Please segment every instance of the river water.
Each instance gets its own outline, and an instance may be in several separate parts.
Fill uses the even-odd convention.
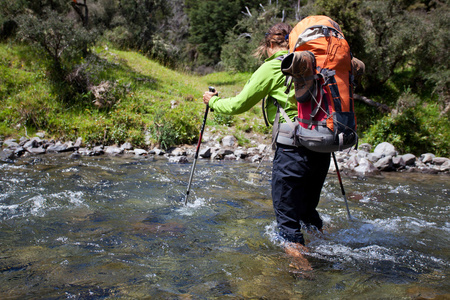
[[[199,160],[196,168],[188,205],[183,206],[191,165],[170,163],[163,158],[110,157],[106,156],[72,159],[65,154],[23,158],[13,164],[0,164],[0,299],[118,299],[371,299],[406,299],[444,295],[450,297],[450,221],[450,183],[448,175],[431,175],[400,173],[386,173],[377,178],[343,178],[353,220],[349,220],[336,176],[330,173],[325,184],[319,208],[325,224],[325,235],[311,232],[306,235],[308,250],[305,254],[313,271],[299,272],[294,266],[292,258],[286,254],[276,233],[270,193],[271,163],[254,164],[242,162],[215,162]]]

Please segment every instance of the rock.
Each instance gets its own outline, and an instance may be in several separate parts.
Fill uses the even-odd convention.
[[[146,155],[149,153],[145,150],[141,149],[134,149],[134,154],[137,156],[141,156]]]
[[[391,171],[393,170],[392,157],[393,156],[386,156],[388,157],[384,157],[377,161],[374,165],[378,170],[383,171]]]
[[[232,150],[228,149],[220,149],[217,153],[216,159],[222,159],[226,156],[231,154],[235,154],[234,153]]]
[[[123,144],[120,148],[124,149],[125,150],[132,150],[133,148],[131,144],[132,143],[127,142]]]
[[[244,159],[246,158],[248,154],[246,153],[248,152],[242,149],[238,149],[234,151],[234,155],[235,155],[237,159]]]
[[[157,148],[153,148],[155,149],[150,150],[149,154],[158,155],[164,155],[165,153],[165,151]]]
[[[82,143],[82,138],[81,137],[77,138],[77,139],[74,145],[74,148],[79,149],[81,147]]]
[[[424,163],[432,163],[432,162],[435,157],[435,155],[431,153],[425,153],[420,156],[420,161],[422,161]]]
[[[74,143],[71,141],[67,142],[65,144],[67,147],[66,151],[72,151],[76,150],[74,146]]]
[[[234,153],[233,154],[225,155],[223,159],[226,160],[230,161],[231,160],[237,160],[237,158]]]
[[[67,145],[60,142],[55,143],[57,144],[52,144],[46,148],[47,152],[62,152],[67,151],[68,148]]]
[[[22,146],[28,141],[29,141],[29,139],[25,137],[21,137],[19,140],[19,145]]]
[[[31,154],[35,155],[44,154],[46,153],[46,149],[43,148],[43,146],[39,146],[41,147],[31,148],[26,148],[27,151]]]
[[[392,158],[392,163],[393,167],[397,169],[401,169],[405,167],[406,165],[404,161],[403,160],[402,156],[396,156]]]
[[[450,159],[446,161],[441,165],[440,166],[440,171],[442,172],[446,172],[450,171]]]
[[[374,152],[375,153],[381,154],[382,157],[393,156],[397,155],[397,152],[394,146],[391,144],[387,142],[382,142],[384,143],[381,143],[375,147]]]
[[[169,158],[169,162],[176,163],[188,163],[188,160],[186,156],[170,156]]]
[[[110,155],[115,155],[113,156],[119,155],[124,153],[124,149],[120,148],[116,146],[109,146],[104,149],[104,153]]]
[[[222,145],[225,147],[234,147],[237,142],[237,140],[234,136],[230,135],[226,136],[222,139]]]
[[[356,155],[352,155],[349,160],[345,163],[343,167],[346,169],[351,170],[352,170],[359,165],[359,161]]]
[[[99,155],[104,154],[104,146],[102,145],[98,146],[97,146],[93,148],[93,155]]]
[[[15,159],[15,155],[13,150],[9,149],[2,149],[4,150],[0,151],[0,161],[5,162],[11,162]]]
[[[421,168],[421,173],[428,174],[438,174],[439,172],[440,171],[436,169],[431,167],[427,167],[422,169]]]
[[[402,158],[406,166],[411,166],[415,165],[415,163],[417,159],[415,155],[409,153],[407,154],[402,155]]]
[[[254,155],[248,159],[253,163],[261,161],[261,156],[259,155]]]
[[[35,148],[39,146],[37,145],[39,145],[37,141],[33,139],[30,140],[25,143],[24,142],[23,148],[27,149],[28,150],[30,148]]]
[[[353,169],[354,171],[355,172],[362,175],[380,175],[380,171],[376,168],[372,162],[365,158],[361,158],[358,165]]]
[[[372,149],[372,145],[371,145],[367,143],[364,143],[358,146],[359,151],[360,150],[365,151],[369,153],[370,153],[371,149]]]
[[[14,148],[19,147],[19,144],[17,143],[15,139],[8,139],[4,141],[3,144],[4,145],[8,148]]]
[[[252,148],[248,148],[247,151],[247,152],[249,156],[258,155],[259,153],[259,149],[255,147],[250,147]]]
[[[370,153],[367,155],[367,159],[374,163],[381,159],[382,158],[381,154],[377,153]]]
[[[171,150],[169,154],[171,156],[186,156],[186,151],[180,148],[176,148],[172,150]]]
[[[366,158],[369,154],[368,152],[364,150],[361,150],[357,152],[356,155],[358,158]]]
[[[447,162],[450,161],[450,159],[449,158],[441,157],[435,157],[432,162],[434,163],[432,164],[438,165],[442,165]]]
[[[199,152],[199,156],[203,158],[210,158],[211,156],[211,148],[209,147],[207,147],[203,149],[201,148]]]

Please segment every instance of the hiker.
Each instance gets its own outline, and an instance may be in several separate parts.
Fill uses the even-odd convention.
[[[276,147],[273,163],[272,182],[272,194],[273,204],[280,236],[287,242],[297,245],[304,245],[305,241],[301,229],[302,225],[310,229],[322,230],[323,223],[316,209],[319,202],[321,190],[329,168],[330,160],[330,153],[314,152],[302,146],[287,145],[278,143],[275,138],[273,142]],[[243,113],[251,108],[266,97],[266,109],[268,122],[274,125],[278,110],[277,103],[282,107],[292,121],[298,114],[297,103],[293,87],[286,96],[285,76],[281,70],[281,56],[288,54],[288,42],[287,38],[292,29],[289,25],[280,22],[269,29],[262,44],[256,51],[256,55],[266,54],[268,58],[253,74],[237,97],[221,98],[215,93],[207,91],[203,96],[204,103],[209,105],[211,109],[218,113],[231,115]],[[279,122],[284,123],[283,119],[278,116]]]

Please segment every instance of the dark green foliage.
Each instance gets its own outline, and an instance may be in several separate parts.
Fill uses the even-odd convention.
[[[189,106],[184,106],[183,108],[179,108],[168,110],[161,109],[157,110],[154,116],[154,123],[150,130],[153,138],[162,149],[167,149],[173,146],[192,143],[198,137],[197,134],[200,127],[200,119],[197,111],[195,111]]]
[[[227,115],[218,113],[214,113],[213,116],[214,116],[213,119],[214,123],[218,125],[223,125],[229,127],[233,126],[234,124],[234,116],[232,115]]]
[[[443,156],[450,156],[450,123],[448,117],[440,117],[440,110],[438,105],[434,105],[426,104],[408,90],[399,99],[397,106],[390,116],[385,116],[375,122],[365,134],[365,140],[374,145],[387,141],[393,144],[400,153],[411,153],[418,155],[423,153],[430,152]]]
[[[265,11],[255,9],[250,13],[253,15],[242,18],[233,29],[228,31],[225,43],[222,48],[221,60],[226,69],[228,70],[240,72],[251,72],[256,70],[261,64],[263,58],[254,57],[253,54],[260,44],[264,39],[264,33],[273,25],[282,21],[277,16],[278,11],[276,7],[267,7]]]
[[[191,24],[189,41],[196,46],[196,50],[199,55],[198,60],[198,64],[214,64],[219,61],[222,45],[225,40],[226,32],[236,24],[237,20],[236,16],[238,16],[241,10],[240,0],[224,0],[190,1],[186,1]]]
[[[37,50],[47,57],[50,62],[49,71],[54,83],[54,91],[59,94],[64,101],[69,101],[74,95],[74,87],[69,84],[66,80],[66,76],[71,72],[76,63],[80,62],[83,57],[87,55],[88,50],[92,45],[95,40],[95,34],[87,30],[71,18],[68,18],[54,10],[46,9],[40,11],[41,15],[31,14],[22,14],[16,18],[19,25],[19,30],[18,34],[22,41],[30,42],[37,46]]]
[[[204,1],[190,0],[185,0],[190,22],[189,35],[189,40],[193,47],[192,50],[196,65],[212,65],[216,64],[220,61],[222,46],[226,42],[227,32],[233,29],[243,15],[242,12],[246,10],[246,6],[251,9],[259,6],[260,1],[224,0],[208,0]]]

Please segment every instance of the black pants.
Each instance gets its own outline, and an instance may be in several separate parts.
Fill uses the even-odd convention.
[[[323,225],[322,221],[316,209],[319,202],[321,190],[327,174],[330,162],[330,154],[314,152],[302,147],[294,147],[277,144],[277,148],[274,159],[272,177],[272,198],[277,221],[278,228],[282,237],[289,241],[305,244],[301,230],[301,222],[308,226],[314,226],[321,230]]]

